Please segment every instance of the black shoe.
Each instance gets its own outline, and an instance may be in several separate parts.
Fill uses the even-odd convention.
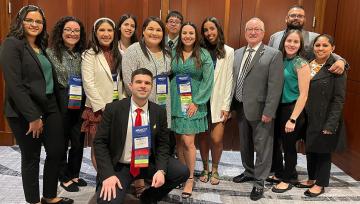
[[[256,187],[254,186],[250,194],[250,198],[251,200],[256,201],[262,198],[263,197],[264,189],[263,187]]]
[[[292,189],[293,185],[290,183],[288,183],[288,187],[285,189],[281,189],[276,187],[276,185],[272,187],[272,191],[276,193],[283,193],[287,191]]]
[[[294,185],[294,186],[298,188],[311,188],[315,185],[314,184],[308,185],[303,184],[299,182]]]
[[[241,183],[249,181],[253,181],[256,180],[252,177],[249,177],[247,176],[243,173],[233,178],[232,181],[236,183]]]
[[[141,204],[157,204],[157,201],[153,199],[153,198],[150,194],[149,196],[149,191],[145,190],[140,196],[139,198],[141,202]]]
[[[321,190],[319,193],[314,193],[310,192],[310,190],[309,189],[304,192],[304,195],[310,197],[316,197],[324,193],[325,191],[323,186]]]
[[[73,204],[74,202],[75,201],[69,198],[63,197],[59,197],[62,199],[55,203],[49,203],[43,198],[41,198],[41,204]]]
[[[62,186],[66,191],[71,192],[78,192],[79,190],[79,188],[74,182],[69,185],[70,186],[65,186],[62,181],[60,184],[61,188]]]
[[[79,178],[78,181],[79,182],[77,182],[73,180],[72,181],[78,186],[82,187],[87,186],[87,182],[83,179]]]
[[[281,182],[282,181],[278,178],[275,179],[274,177],[276,176],[269,176],[268,179],[267,177],[265,181],[273,184],[277,184]]]

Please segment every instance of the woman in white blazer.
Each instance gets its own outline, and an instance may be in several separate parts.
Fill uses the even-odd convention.
[[[83,86],[86,96],[85,109],[82,115],[84,121],[80,131],[85,132],[92,145],[92,141],[95,136],[97,127],[101,120],[101,117],[107,103],[124,98],[123,85],[121,74],[121,56],[118,47],[117,35],[115,35],[115,24],[110,18],[100,18],[95,21],[92,31],[92,37],[89,49],[82,54],[82,63],[81,68],[82,74]],[[94,156],[93,149],[91,149],[91,156],[93,164],[96,170],[96,162]]]
[[[225,124],[229,116],[230,107],[232,99],[233,73],[234,49],[224,44],[224,34],[219,22],[215,17],[208,17],[203,22],[201,28],[201,33],[203,38],[204,44],[203,46],[210,52],[214,65],[214,85],[208,108],[208,120],[211,124],[210,133],[210,144],[208,138],[209,134],[205,133],[200,135],[199,139],[200,143],[200,151],[203,163],[203,170],[200,177],[200,181],[205,182],[209,182],[213,185],[219,184],[218,164],[220,160],[223,148],[223,137]],[[209,151],[211,148],[212,164],[212,170],[210,173],[208,164],[209,156]]]

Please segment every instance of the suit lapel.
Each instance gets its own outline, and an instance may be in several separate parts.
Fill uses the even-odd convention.
[[[237,64],[234,65],[237,67],[235,71],[235,79],[237,79],[239,74],[240,69],[242,60],[246,49],[246,47],[242,47],[240,51],[240,53],[239,57],[237,61]],[[236,82],[235,80],[234,82]]]
[[[154,108],[154,105],[149,100],[148,106],[149,110],[150,126],[151,134],[151,138],[152,142],[151,147],[156,147],[154,146],[155,144],[155,140],[154,136],[155,138],[154,130],[156,127],[156,112]]]
[[[41,67],[41,64],[37,56],[36,55],[35,51],[34,51],[28,43],[24,43],[27,45],[25,46],[28,51],[33,58],[36,62],[38,64],[38,68],[39,68],[41,72],[43,77],[45,78],[43,71]]]
[[[131,101],[129,97],[127,100],[126,98],[126,102],[124,107],[118,110],[122,110],[120,114],[121,114],[120,118],[121,120],[120,124],[121,124],[121,136],[122,150],[125,143],[127,133],[129,118],[131,121],[131,117],[130,119],[129,115],[131,103]]]
[[[264,46],[262,43],[257,50],[252,60],[251,61],[251,62],[247,71],[246,75],[247,77],[247,75],[251,70],[254,65],[258,62],[261,56],[264,51]]]
[[[322,67],[316,75],[311,79],[312,81],[327,77],[332,74],[327,70],[327,69],[326,67]]]
[[[112,80],[112,77],[111,70],[107,62],[103,52],[101,51],[99,54],[99,59],[100,63],[110,79]]]
[[[219,74],[221,70],[220,70],[223,65],[223,64],[225,60],[225,58],[221,58],[223,59],[217,59],[214,72],[214,81],[216,81],[216,80],[219,76],[221,74]]]

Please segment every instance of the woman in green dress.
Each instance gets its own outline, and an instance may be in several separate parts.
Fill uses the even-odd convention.
[[[190,172],[190,176],[185,185],[182,195],[183,198],[188,198],[192,195],[194,166],[195,166],[196,150],[194,143],[195,135],[199,133],[204,132],[208,129],[207,112],[206,104],[210,97],[212,91],[214,74],[213,63],[210,54],[204,49],[200,47],[199,36],[195,25],[189,22],[182,24],[180,32],[180,40],[178,45],[173,53],[173,60],[171,66],[174,77],[171,81],[171,110],[172,120],[171,128],[176,134],[176,149],[179,160],[189,168]]]

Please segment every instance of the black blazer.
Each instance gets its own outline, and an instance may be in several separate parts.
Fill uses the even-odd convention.
[[[40,62],[37,57],[36,54],[29,44],[25,39],[21,40],[14,37],[7,37],[3,44],[2,52],[0,54],[0,62],[2,66],[6,85],[5,115],[8,117],[16,117],[23,116],[26,120],[30,122],[40,118],[44,114],[58,108],[52,103],[50,107],[48,98],[46,95],[46,83]],[[54,92],[56,94],[58,86],[54,69],[53,68]],[[45,49],[43,52],[46,55]]]
[[[102,120],[99,125],[97,131],[94,141],[94,148],[98,171],[101,181],[111,176],[115,175],[115,167],[121,157],[126,139],[130,108],[131,102],[130,98],[125,98],[125,99],[107,104],[103,116]],[[170,156],[169,135],[169,130],[167,127],[167,121],[166,110],[162,108],[158,105],[149,101],[148,105],[151,131],[151,149],[150,162],[154,162],[157,170],[163,170],[167,173],[167,164]]]
[[[342,113],[346,92],[346,81],[347,75],[346,71],[341,75],[334,74],[327,70],[331,67],[331,65],[336,61],[334,57],[330,56],[326,63],[321,69],[311,80],[309,89],[308,98],[305,108],[308,120],[306,139],[306,152],[328,153],[334,151],[338,145],[345,137],[343,118]],[[328,130],[334,133],[330,135],[323,135],[321,130]]]

